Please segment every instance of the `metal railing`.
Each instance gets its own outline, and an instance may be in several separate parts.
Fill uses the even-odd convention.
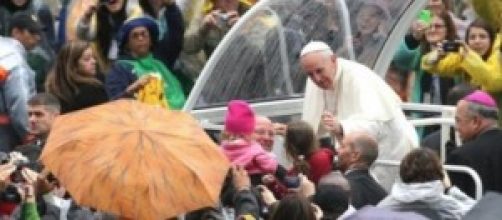
[[[456,106],[436,105],[425,104],[411,103],[402,103],[402,110],[425,112],[442,114],[438,117],[413,119],[408,120],[416,127],[428,126],[435,125],[441,125],[440,148],[440,159],[443,164],[446,160],[446,144],[449,139],[450,135],[450,128],[455,125],[454,117]],[[456,143],[460,143],[458,136],[456,134]]]
[[[448,171],[453,172],[464,173],[468,175],[473,179],[475,186],[475,198],[476,200],[480,200],[482,196],[482,183],[480,178],[476,171],[471,168],[466,166],[456,165],[443,165],[444,169]],[[383,166],[398,166],[400,165],[400,161],[388,160],[378,160],[373,164]]]

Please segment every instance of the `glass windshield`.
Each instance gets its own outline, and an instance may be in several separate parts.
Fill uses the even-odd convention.
[[[323,41],[329,44],[339,57],[350,59],[355,59],[371,68],[373,67],[390,32],[409,4],[411,0],[274,0],[261,2],[247,14],[219,46],[220,53],[214,54],[210,61],[212,65],[207,65],[202,74],[210,74],[204,82],[197,82],[204,84],[200,94],[191,94],[198,95],[195,105],[195,109],[202,109],[217,106],[223,106],[232,99],[241,99],[253,102],[284,99],[302,97],[306,82],[306,76],[301,69],[299,59],[299,54],[303,46],[310,41],[315,40]]]

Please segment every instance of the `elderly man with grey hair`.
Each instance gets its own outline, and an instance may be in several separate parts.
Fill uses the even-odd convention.
[[[274,139],[274,128],[273,123],[268,117],[264,116],[256,116],[255,119],[255,129],[253,133],[253,139],[261,145],[263,149],[269,152],[273,151]]]
[[[303,111],[302,120],[307,121],[317,132],[319,136],[330,136],[340,141],[344,135],[356,131],[366,132],[377,140],[380,154],[377,159],[394,160],[401,160],[407,152],[418,146],[418,139],[415,129],[406,119],[400,106],[401,102],[399,97],[395,93],[378,75],[364,65],[337,57],[329,46],[322,42],[309,42],[300,53],[300,59],[303,70],[308,75],[309,79],[307,83]],[[376,167],[371,170],[381,185],[388,189],[396,179],[398,172],[398,168]]]
[[[357,210],[367,205],[376,205],[387,196],[387,192],[379,185],[369,173],[369,169],[372,165],[378,156],[378,145],[376,140],[368,134],[363,132],[353,132],[345,136],[338,150],[338,163],[340,170],[344,172],[345,176],[350,184],[352,191],[352,204]]]
[[[502,142],[502,130],[498,127],[497,123],[499,111],[495,100],[487,93],[478,90],[468,95],[457,103],[456,116],[455,114],[456,128],[464,145],[451,152],[446,163],[454,165],[464,165],[473,168],[480,176],[482,183],[484,192],[491,191],[502,193],[502,148],[500,145]],[[457,186],[468,195],[474,196],[474,184],[471,178],[465,175],[456,173],[450,173],[452,183]]]

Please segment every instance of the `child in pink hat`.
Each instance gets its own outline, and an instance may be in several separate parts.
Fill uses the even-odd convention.
[[[223,153],[229,158],[233,165],[239,165],[244,167],[250,175],[255,185],[261,182],[261,176],[265,174],[275,174],[278,167],[278,163],[275,158],[263,149],[258,143],[253,140],[252,136],[255,126],[255,114],[247,102],[240,100],[233,100],[228,103],[225,119],[224,130],[226,137],[222,142]]]

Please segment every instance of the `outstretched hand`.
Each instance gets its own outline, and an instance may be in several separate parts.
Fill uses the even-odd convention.
[[[12,173],[16,170],[16,166],[10,163],[8,163],[6,164],[0,165],[0,190],[3,191],[3,190],[10,182],[10,177]]]
[[[322,116],[321,118],[323,126],[325,127],[325,129],[335,136],[338,137],[343,135],[343,130],[341,125],[337,118],[330,112],[326,111],[325,111]]]
[[[241,166],[235,166],[232,168],[233,180],[233,184],[237,191],[248,190],[250,189],[251,185],[250,177],[249,176],[246,170]]]
[[[150,79],[154,76],[148,75],[144,76],[143,76],[138,79],[133,83],[127,87],[126,92],[126,93],[131,94],[132,94],[138,91],[144,87],[144,86],[150,82]]]
[[[414,21],[411,26],[411,30],[410,31],[414,39],[419,41],[423,39],[426,31],[429,25],[425,23],[422,21],[416,20],[418,21]]]

